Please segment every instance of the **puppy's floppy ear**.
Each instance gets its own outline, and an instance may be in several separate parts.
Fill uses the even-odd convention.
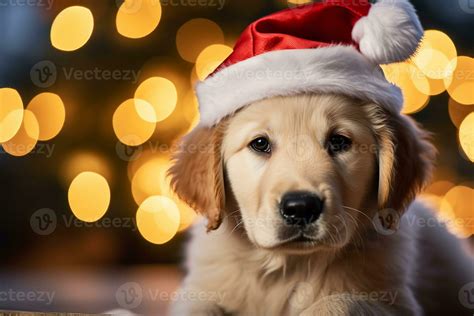
[[[429,140],[429,134],[417,126],[417,124],[410,118],[402,114],[395,114],[382,111],[384,113],[379,112],[376,127],[376,135],[378,143],[379,176],[378,197],[379,208],[384,209],[388,208],[403,212],[427,183],[431,177],[436,151],[434,147]]]
[[[183,139],[178,151],[174,156],[174,162],[168,173],[171,177],[171,185],[178,196],[195,210],[208,218],[208,230],[217,229],[221,222],[222,210],[225,204],[225,194],[224,185],[223,164],[221,152],[221,146],[224,133],[224,124],[221,123],[215,127],[197,127]]]

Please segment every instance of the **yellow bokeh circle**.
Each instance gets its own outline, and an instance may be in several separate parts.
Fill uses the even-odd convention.
[[[176,107],[178,99],[177,89],[173,82],[165,78],[159,77],[151,77],[140,84],[135,93],[135,99],[145,100],[151,105],[154,112],[154,116],[149,114],[150,107],[138,106],[137,109],[138,114],[145,120],[149,122],[157,122],[162,121],[169,117]]]
[[[38,121],[40,127],[39,140],[44,141],[54,138],[61,130],[65,121],[65,108],[61,98],[57,94],[51,93],[41,93],[34,97],[27,106],[27,109],[34,113]]]
[[[184,115],[184,117],[189,124],[188,132],[189,131],[191,130],[198,125],[200,118],[199,107],[197,98],[193,91],[189,91],[185,96],[183,99]]]
[[[93,222],[98,220],[103,217],[109,207],[111,194],[107,180],[101,175],[94,172],[86,171],[88,172],[83,172],[76,176],[69,186],[68,195],[68,199],[70,207],[74,215],[79,219],[86,222]]]
[[[453,98],[450,98],[448,104],[449,115],[451,120],[454,125],[458,128],[460,127],[461,123],[465,118],[467,116],[472,112],[474,112],[474,104],[472,105],[466,105],[460,104],[452,99]]]
[[[428,92],[421,90],[421,92],[434,96],[434,95],[438,95],[445,91],[446,89],[444,84],[444,80],[440,79],[436,79],[428,78],[427,79],[429,83],[429,90]]]
[[[169,189],[165,181],[167,169],[169,168],[171,162],[167,159],[162,157],[157,157],[151,159],[143,164],[135,173],[132,179],[132,194],[136,203],[139,205],[148,197],[154,195],[167,195]]]
[[[474,104],[474,58],[469,57],[465,56],[461,56],[451,61],[451,65],[455,68],[454,72],[449,76],[445,78],[444,82],[447,90],[449,94],[456,102],[467,105]]]
[[[450,230],[457,235],[462,238],[468,237],[474,233],[474,220],[473,222],[474,215],[472,209],[474,202],[474,190],[466,186],[459,185],[452,188],[445,195],[441,202],[440,211],[443,217],[448,219],[447,225]]]
[[[431,183],[425,190],[425,193],[432,194],[438,196],[444,196],[454,185],[455,184],[450,181],[446,180],[442,180]]]
[[[404,102],[402,112],[406,114],[412,114],[420,111],[429,103],[429,94],[421,92],[424,90],[428,92],[430,89],[429,83],[427,79],[416,66],[407,62],[397,63],[382,66],[386,79],[401,88],[404,99]]]
[[[192,19],[183,24],[179,29],[176,36],[176,43],[178,52],[183,59],[189,62],[195,62],[197,57],[202,50],[208,46],[214,44],[224,44],[224,34],[220,27],[214,22],[207,19],[198,18],[196,19]]]
[[[164,196],[152,196],[148,198],[140,205],[136,215],[138,229],[141,235],[148,241],[154,244],[164,244],[174,237],[178,231],[180,220],[180,214],[176,203],[172,200]]]
[[[66,157],[60,167],[60,173],[63,179],[62,179],[68,186],[74,178],[80,173],[88,171],[97,173],[101,175],[110,182],[112,178],[112,172],[109,165],[110,165],[105,157],[102,155],[93,151],[84,150],[80,150],[72,153]]]
[[[39,134],[39,125],[34,113],[26,109],[24,112],[22,125],[15,135],[11,139],[4,143],[2,145],[5,151],[6,152],[14,156],[24,156],[31,152],[35,147],[37,143]]]
[[[23,103],[21,97],[18,92],[14,89],[10,88],[1,88],[0,91],[0,143],[5,142],[11,139],[19,130],[22,125],[24,111],[23,110]]]
[[[73,51],[78,49],[85,45],[90,38],[92,34],[94,26],[94,19],[91,11],[87,8],[80,6],[72,6],[65,9],[58,14],[52,24],[50,35],[52,45],[59,50],[68,51]]]
[[[233,50],[231,47],[221,44],[212,44],[214,45],[207,46],[198,56],[196,60],[196,72],[199,79],[203,80],[210,74],[231,54]]]
[[[180,222],[178,231],[182,231],[191,225],[197,217],[196,212],[179,198],[172,190],[170,184],[170,179],[167,175],[168,170],[172,164],[168,157],[156,156],[143,163],[135,172],[131,182],[132,192],[135,202],[139,205],[150,196],[161,195],[169,198],[175,202],[180,212]]]
[[[153,107],[146,101],[138,99],[128,99],[117,108],[113,116],[112,122],[114,131],[118,139],[123,143],[130,146],[137,146],[142,144],[148,140],[152,135],[155,129],[156,123],[143,119],[142,115],[146,114],[152,116],[149,118],[153,118],[155,113]]]
[[[428,77],[434,79],[442,79],[448,77],[454,69],[450,61],[457,56],[457,51],[453,42],[446,33],[436,30],[426,30],[422,42],[417,52],[413,58],[413,61],[422,72]]]
[[[313,0],[287,0],[288,5],[292,6],[296,6],[308,4],[313,2]]]
[[[122,36],[133,39],[142,38],[148,35],[156,29],[160,21],[162,12],[160,1],[154,0],[125,0],[120,6],[116,16],[116,26],[117,30]]]
[[[474,162],[474,112],[472,112],[467,116],[466,116],[460,125],[459,130],[459,140],[461,147],[463,151],[471,162]]]

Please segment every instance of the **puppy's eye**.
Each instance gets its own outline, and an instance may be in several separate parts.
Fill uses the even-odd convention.
[[[328,140],[327,144],[327,148],[328,152],[332,155],[349,150],[352,144],[352,140],[347,137],[342,135],[336,134],[332,134]]]
[[[250,142],[249,147],[255,151],[257,152],[266,153],[270,153],[271,151],[271,145],[269,140],[265,137],[259,137]]]

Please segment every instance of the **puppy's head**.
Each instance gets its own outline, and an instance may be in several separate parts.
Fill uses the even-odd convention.
[[[426,140],[426,135],[407,117],[387,112],[375,104],[365,103],[341,96],[325,95],[299,95],[301,96],[271,98],[250,105],[211,128],[199,127],[187,136],[171,170],[173,186],[178,195],[198,211],[208,217],[208,229],[216,229],[224,216],[232,214],[226,208],[226,192],[236,202],[243,225],[249,240],[259,247],[294,252],[310,252],[320,248],[340,248],[352,240],[360,230],[367,226],[377,209],[390,208],[402,213],[429,177],[434,150]]]

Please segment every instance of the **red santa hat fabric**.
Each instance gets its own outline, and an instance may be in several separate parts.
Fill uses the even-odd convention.
[[[248,26],[240,36],[231,55],[210,75],[196,86],[202,125],[212,126],[228,115],[253,102],[270,97],[310,93],[338,93],[374,102],[395,113],[401,111],[403,99],[400,89],[387,81],[379,65],[406,60],[415,52],[423,35],[423,30],[413,7],[407,0],[381,0],[372,5],[366,0],[327,0],[308,5],[284,10],[259,19]]]

